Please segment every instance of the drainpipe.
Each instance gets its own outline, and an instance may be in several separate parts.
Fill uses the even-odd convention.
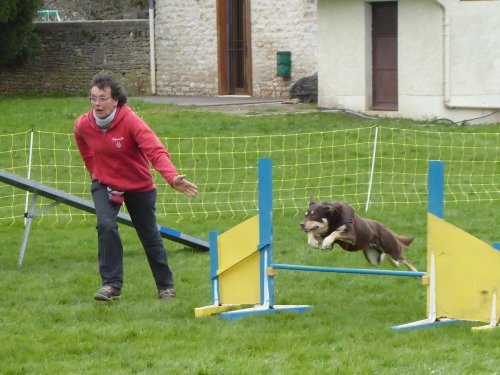
[[[155,44],[154,21],[154,14],[155,0],[149,0],[149,25],[150,47],[150,68],[151,88],[151,92],[153,95],[156,94],[156,77],[155,70],[156,72],[155,59]]]
[[[450,74],[450,20],[448,6],[448,1],[444,0],[437,0],[437,1],[443,9],[443,39],[444,76],[444,102],[447,107],[452,108],[456,108],[456,106],[452,106],[451,103]]]
[[[443,22],[444,32],[444,77],[444,95],[445,105],[450,106],[451,100],[451,76],[450,69],[451,71],[450,44],[450,23],[449,10],[445,6],[444,11],[444,16]]]
[[[484,106],[461,104],[453,103],[451,96],[451,57],[450,40],[451,36],[450,31],[451,26],[450,23],[450,14],[449,9],[453,0],[436,0],[443,10],[443,39],[444,79],[444,103],[447,108],[454,109],[458,108],[469,109],[482,109],[491,108],[491,106]]]

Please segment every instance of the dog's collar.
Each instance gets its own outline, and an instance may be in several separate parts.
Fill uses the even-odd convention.
[[[344,224],[352,224],[354,227],[355,223],[354,218],[352,218],[344,220]]]
[[[354,245],[346,242],[341,243],[343,244],[339,244],[342,249],[346,251],[353,251],[354,249]],[[354,218],[349,218],[344,221],[344,224],[352,224],[353,227],[355,227],[355,222]]]

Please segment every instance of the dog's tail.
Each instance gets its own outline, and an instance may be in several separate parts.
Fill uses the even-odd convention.
[[[407,247],[414,241],[414,237],[412,237],[396,235],[397,239],[406,247]]]

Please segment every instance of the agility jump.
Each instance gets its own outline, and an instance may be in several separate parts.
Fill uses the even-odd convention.
[[[91,213],[95,213],[95,208],[93,202],[51,187],[38,183],[34,181],[5,171],[0,169],[0,181],[5,183],[32,193],[30,207],[27,213],[25,213],[26,220],[26,224],[17,264],[22,265],[28,238],[31,226],[32,219],[60,203]],[[209,243],[199,239],[182,233],[170,228],[162,226],[158,226],[161,236],[169,240],[180,243],[187,246],[205,251],[209,250]],[[127,214],[119,213],[117,220],[118,222],[132,227],[131,217]],[[37,210],[36,205],[39,196],[47,198],[53,201],[53,202]]]
[[[427,272],[394,271],[390,270],[319,267],[273,263],[272,222],[272,167],[270,159],[259,159],[259,214],[243,222],[220,235],[216,232],[210,232],[210,273],[212,296],[212,305],[196,308],[195,317],[203,317],[218,313],[225,319],[235,319],[254,314],[267,314],[282,311],[303,312],[313,308],[308,305],[274,305],[274,277],[279,269],[287,270],[421,278],[423,284],[427,286],[427,319],[407,324],[392,327],[393,330],[413,329],[458,321],[476,321],[489,323],[476,329],[497,327],[500,308],[496,298],[500,285],[500,251],[500,244],[496,243],[491,246],[443,220],[444,202],[444,163],[439,161],[429,162],[428,240]],[[250,308],[240,309],[244,305],[255,305]]]

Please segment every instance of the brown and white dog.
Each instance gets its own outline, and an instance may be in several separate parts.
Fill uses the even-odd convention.
[[[311,196],[308,209],[300,226],[308,235],[308,243],[312,248],[331,249],[336,242],[346,251],[363,251],[365,257],[369,263],[376,267],[387,257],[391,264],[397,268],[402,262],[412,271],[418,271],[404,256],[404,250],[412,243],[413,238],[395,234],[391,229],[377,221],[359,217],[351,206],[344,202],[326,202],[316,203]]]

